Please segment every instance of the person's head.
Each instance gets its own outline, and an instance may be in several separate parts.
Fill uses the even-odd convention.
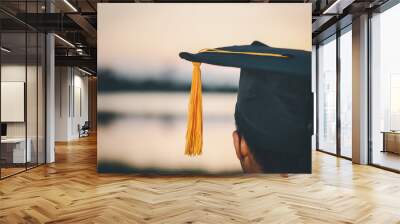
[[[237,157],[239,160],[241,164],[242,168],[245,173],[262,173],[263,171],[262,167],[259,164],[256,160],[249,147],[245,139],[241,136],[237,130],[236,130],[232,133],[234,146],[236,153]]]

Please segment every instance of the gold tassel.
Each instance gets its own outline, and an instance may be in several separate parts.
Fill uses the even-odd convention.
[[[200,155],[202,152],[202,146],[203,140],[202,133],[203,135],[202,112],[202,93],[201,72],[200,67],[201,63],[193,62],[193,69],[191,89],[189,105],[188,123],[186,137],[186,143],[185,154],[191,156]]]

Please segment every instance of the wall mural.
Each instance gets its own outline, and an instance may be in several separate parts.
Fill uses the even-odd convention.
[[[98,171],[108,173],[181,174],[216,174],[221,175],[247,173],[311,173],[312,106],[311,77],[311,4],[234,4],[98,4]]]

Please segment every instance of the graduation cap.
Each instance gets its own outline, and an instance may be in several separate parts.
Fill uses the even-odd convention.
[[[251,45],[238,45],[225,47],[204,49],[194,54],[182,52],[178,56],[193,63],[192,81],[189,105],[188,124],[186,136],[186,143],[185,154],[193,156],[201,154],[203,141],[202,136],[203,129],[202,120],[202,93],[200,64],[205,63],[215,65],[241,68],[237,101],[235,111],[235,119],[238,133],[245,138],[253,155],[263,168],[269,172],[288,172],[292,173],[305,172],[311,172],[311,141],[313,118],[313,109],[311,87],[311,53],[307,51],[277,48],[271,47],[256,40]]]

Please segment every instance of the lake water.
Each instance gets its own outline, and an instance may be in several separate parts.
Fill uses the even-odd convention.
[[[241,172],[240,164],[236,156],[232,141],[232,132],[235,128],[234,119],[234,111],[237,93],[203,93],[203,155],[196,157],[189,157],[184,154],[186,127],[187,123],[188,93],[128,93],[98,94],[98,109],[99,113],[113,114],[113,118],[106,123],[98,123],[98,162],[112,162],[122,164],[140,172],[141,170],[172,171],[177,173],[195,171],[207,173],[232,173]]]

